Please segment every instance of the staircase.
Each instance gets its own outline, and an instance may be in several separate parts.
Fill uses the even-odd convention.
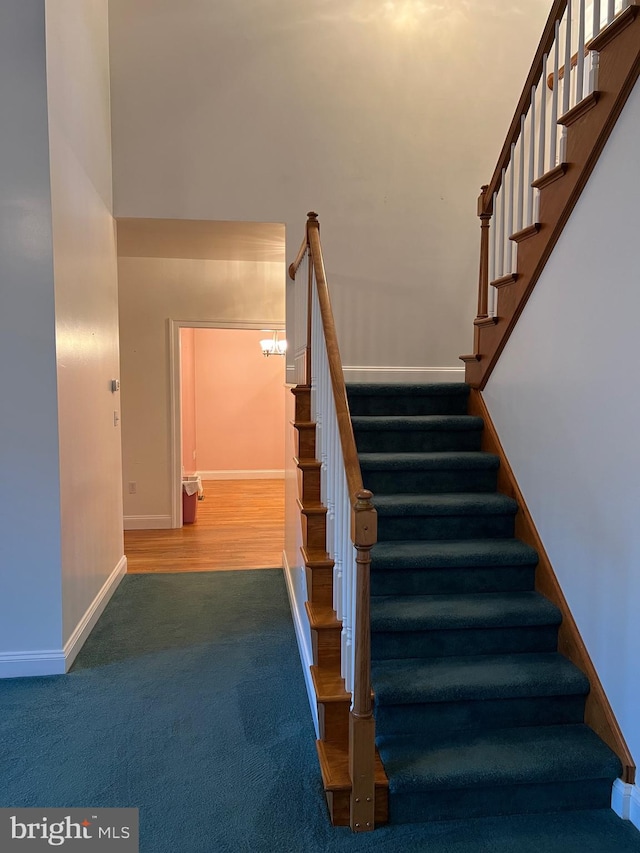
[[[610,807],[612,784],[623,768],[617,755],[584,723],[589,679],[558,650],[558,629],[563,617],[557,606],[535,590],[537,551],[513,536],[517,501],[497,491],[499,457],[481,450],[483,418],[468,414],[469,386],[458,384],[410,386],[357,384],[347,387],[350,408],[364,485],[374,493],[378,517],[378,544],[373,547],[371,569],[371,647],[377,747],[389,781],[389,819],[393,822],[412,822],[494,815]]]

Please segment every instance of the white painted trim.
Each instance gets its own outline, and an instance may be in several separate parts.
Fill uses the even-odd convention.
[[[344,365],[343,370],[345,382],[377,382],[422,383],[464,382],[465,370],[464,366],[442,367],[415,367],[403,366],[399,367],[379,366],[360,366]]]
[[[127,568],[127,559],[123,556],[97,595],[67,642],[63,648],[4,653],[0,654],[0,678],[7,678],[61,675],[67,672],[124,575]]]
[[[619,778],[613,784],[611,804],[612,810],[620,817],[625,820],[630,820],[635,827],[640,829],[640,786],[622,782]]]
[[[232,470],[204,471],[200,470],[196,473],[204,480],[244,480],[267,479],[284,479],[285,475],[284,469],[268,469],[266,470]]]
[[[629,813],[629,819],[636,828],[640,830],[640,788],[637,784],[632,787],[630,802]]]
[[[169,376],[170,392],[169,396],[170,418],[170,449],[171,505],[170,528],[181,528],[183,523],[182,487],[181,483],[182,475],[182,436],[181,413],[181,367],[180,324],[169,319]]]
[[[168,515],[139,515],[137,516],[124,516],[124,530],[162,529],[172,529],[172,517]]]
[[[64,646],[64,652],[66,664],[66,671],[68,671],[111,598],[127,571],[127,557],[123,555],[109,577],[105,582]]]
[[[66,670],[64,650],[60,649],[38,650],[26,652],[0,653],[0,679],[10,678],[38,676],[59,675],[64,674]]]
[[[171,505],[170,528],[182,528],[182,465],[181,452],[182,444],[180,408],[181,392],[180,328],[242,329],[251,329],[260,330],[266,328],[280,331],[285,329],[284,322],[267,319],[256,322],[233,322],[221,320],[176,320],[168,318],[169,349],[170,421],[169,427],[171,492]]]
[[[305,641],[305,634],[302,621],[302,616],[296,605],[292,575],[293,569],[289,566],[285,550],[283,552],[283,571],[291,610],[295,633],[299,651],[307,693],[315,729],[316,737],[320,738],[317,705],[314,685],[312,680],[310,668],[313,663],[309,650]]]

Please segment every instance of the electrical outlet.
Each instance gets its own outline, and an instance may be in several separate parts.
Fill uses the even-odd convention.
[[[128,488],[129,494],[136,494],[137,492],[137,483],[131,480],[128,484]]]

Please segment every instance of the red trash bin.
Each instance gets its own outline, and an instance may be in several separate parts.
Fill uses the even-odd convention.
[[[197,510],[197,501],[202,490],[201,481],[199,476],[185,477],[182,482],[183,524],[190,524],[196,522]]]

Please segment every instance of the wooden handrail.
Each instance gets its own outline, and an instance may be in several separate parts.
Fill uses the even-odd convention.
[[[326,344],[329,368],[335,401],[338,424],[344,460],[348,489],[352,507],[356,505],[358,499],[357,495],[364,489],[347,399],[346,390],[336,330],[327,283],[319,233],[319,223],[316,218],[308,220],[308,235]]]
[[[555,0],[546,24],[531,67],[525,83],[493,174],[485,194],[484,208],[483,213],[492,214],[493,194],[501,187],[502,172],[509,164],[512,143],[516,142],[520,133],[521,116],[526,112],[531,96],[531,87],[537,84],[542,74],[544,53],[548,53],[554,42],[556,21],[561,19],[567,5],[567,0]]]
[[[356,550],[356,589],[355,594],[356,616],[353,640],[354,656],[354,680],[349,731],[349,765],[352,787],[351,795],[350,824],[353,831],[367,831],[374,828],[375,797],[375,734],[371,695],[370,665],[371,661],[370,634],[370,550],[377,540],[377,513],[372,502],[372,493],[364,488],[349,408],[340,353],[321,246],[317,214],[312,212],[308,214],[305,240],[289,272],[293,279],[308,247],[315,278],[326,348],[351,510],[351,539]],[[312,301],[309,297],[308,308],[310,314]]]
[[[288,269],[289,277],[294,281],[299,267],[306,254],[309,247],[308,232],[308,223],[305,231],[305,235],[295,259],[290,265]],[[307,214],[309,220],[313,219],[317,220],[317,215],[314,211]]]

